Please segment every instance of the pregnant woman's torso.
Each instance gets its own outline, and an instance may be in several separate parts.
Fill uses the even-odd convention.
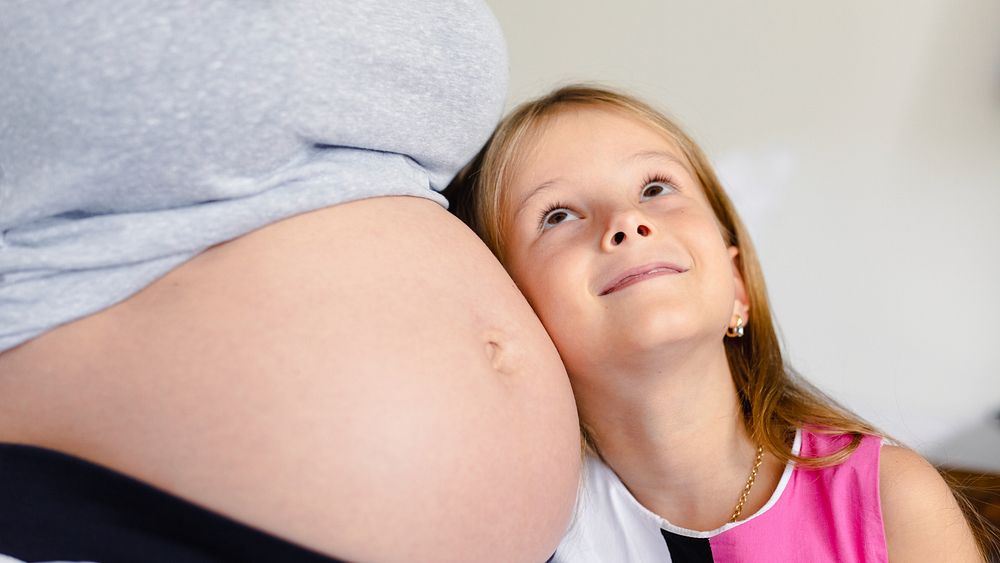
[[[29,443],[61,450],[115,468],[247,523],[350,560],[520,561],[554,548],[566,524],[575,493],[579,452],[573,399],[558,356],[533,313],[489,252],[467,229],[434,203],[415,198],[378,198],[341,205],[287,220],[207,251],[118,306],[54,330],[0,357],[0,396],[11,398],[0,411],[0,440]]]
[[[176,13],[144,18],[143,3],[102,13],[91,4],[70,18],[13,14],[5,33],[18,56],[17,81],[0,93],[2,109],[33,107],[2,123],[0,201],[0,300],[10,339],[35,331],[42,334],[0,355],[0,440],[53,448],[117,469],[251,525],[342,558],[366,560],[543,560],[565,528],[574,497],[579,453],[574,405],[565,372],[542,327],[501,267],[468,229],[426,197],[484,142],[490,124],[462,101],[499,103],[494,82],[469,70],[498,64],[478,60],[479,32],[453,28],[483,17],[481,8],[460,3],[289,3],[286,10],[175,2]],[[377,10],[402,10],[421,9],[393,15],[368,38],[357,27],[380,18]],[[80,46],[53,30],[66,21],[87,31]],[[114,38],[131,32],[146,42],[124,53]],[[433,67],[446,58],[463,72]],[[193,45],[209,35],[223,47]],[[331,78],[328,85],[308,82],[318,76]]]

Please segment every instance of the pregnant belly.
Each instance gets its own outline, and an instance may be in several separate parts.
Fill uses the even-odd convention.
[[[0,440],[51,447],[120,470],[241,521],[335,556],[352,560],[404,561],[542,561],[552,552],[568,522],[575,496],[580,456],[576,412],[566,374],[546,333],[510,279],[475,236],[436,204],[417,198],[393,197],[359,201],[294,217],[208,250],[118,306],[57,329],[0,356],[0,396],[19,398],[0,412]]]

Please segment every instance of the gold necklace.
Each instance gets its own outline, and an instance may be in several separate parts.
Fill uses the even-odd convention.
[[[738,502],[731,517],[730,522],[737,522],[743,510],[744,505],[748,498],[749,493],[753,485],[762,461],[763,451],[763,445],[758,445],[755,462],[746,483]]]

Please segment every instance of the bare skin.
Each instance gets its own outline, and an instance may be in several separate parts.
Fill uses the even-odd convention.
[[[54,448],[124,472],[249,524],[333,556],[352,560],[539,561],[549,557],[568,522],[578,482],[579,446],[576,411],[565,371],[548,336],[509,278],[473,233],[432,201],[393,196],[355,202],[294,217],[206,251],[121,304],[57,329],[0,356],[0,396],[17,397],[0,410],[0,440]],[[385,529],[393,530],[393,541],[385,541]]]
[[[980,563],[985,560],[976,547],[975,540],[962,512],[950,490],[935,468],[912,450],[894,446],[882,446],[880,467],[880,495],[890,561],[913,562],[925,562],[947,561]]]

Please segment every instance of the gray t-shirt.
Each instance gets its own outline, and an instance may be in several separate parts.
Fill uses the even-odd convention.
[[[480,0],[286,0],[157,0],[62,2],[51,0],[0,0],[0,351],[11,348],[54,327],[98,311],[123,300],[208,247],[296,214],[361,198],[391,195],[423,196],[447,205],[440,193],[458,169],[482,146],[502,113],[507,81],[506,51],[499,25]]]

